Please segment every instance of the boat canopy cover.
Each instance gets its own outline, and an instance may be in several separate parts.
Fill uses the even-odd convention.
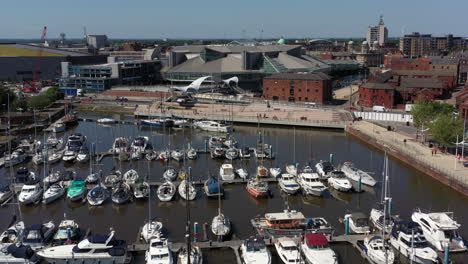
[[[9,185],[0,185],[0,192],[5,192],[10,191],[10,189]]]
[[[363,218],[368,219],[368,215],[367,217],[364,213],[358,212],[354,212],[356,213],[351,213],[351,218],[354,220],[363,219],[365,219]]]
[[[420,227],[419,224],[413,221],[401,221],[397,223],[396,222],[395,228],[402,232],[406,234],[411,234],[413,229],[414,231],[415,229],[415,233],[419,232],[417,231]]]
[[[308,246],[324,246],[328,245],[328,241],[326,237],[321,233],[308,233],[310,234],[305,234],[304,239],[305,239]]]
[[[220,191],[220,189],[218,187],[218,180],[214,178],[209,178],[207,182],[208,191],[210,194],[219,193]]]
[[[248,252],[258,251],[264,248],[265,248],[265,243],[263,239],[261,238],[252,237],[250,238],[245,240],[245,242],[246,248]]]
[[[34,256],[34,251],[29,247],[31,246],[22,245],[12,244],[8,246],[7,251],[10,254],[14,257],[16,258],[29,259],[33,256]]]

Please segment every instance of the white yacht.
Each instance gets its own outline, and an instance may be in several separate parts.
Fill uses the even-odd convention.
[[[43,189],[40,184],[39,180],[34,180],[24,184],[18,197],[19,202],[22,204],[26,205],[40,202],[42,198],[43,194]]]
[[[371,176],[368,173],[356,168],[353,163],[349,162],[345,162],[341,167],[341,171],[350,179],[354,181],[359,182],[361,179],[361,183],[366,185],[373,186],[377,183],[375,179]]]
[[[192,160],[197,158],[198,155],[196,150],[194,148],[190,148],[187,152],[187,158]]]
[[[110,194],[108,190],[104,185],[100,184],[98,184],[89,191],[87,195],[87,199],[88,203],[92,206],[99,206],[103,204],[110,196]]]
[[[97,119],[96,122],[102,124],[114,124],[118,122],[116,119],[108,118],[99,118],[101,119]]]
[[[467,246],[464,244],[463,239],[460,235],[458,231],[461,225],[455,221],[452,212],[444,212],[424,213],[418,209],[412,215],[412,220],[420,225],[425,237],[436,249],[440,251],[444,251],[446,240],[449,244],[449,250],[453,252],[467,251]]]
[[[59,151],[55,151],[51,153],[48,157],[48,162],[49,164],[53,164],[60,161],[61,160],[63,156],[63,152]]]
[[[166,181],[157,188],[157,196],[160,201],[166,202],[172,200],[176,192],[176,188],[174,184],[174,183],[171,182],[166,180]]]
[[[243,263],[248,264],[271,264],[271,254],[269,250],[266,246],[263,238],[257,237],[252,237],[245,240],[240,247],[241,255]]]
[[[79,133],[75,133],[71,135],[68,138],[66,146],[66,150],[68,151],[72,151],[76,153],[80,150],[81,147],[85,144],[86,138],[86,137]]]
[[[297,176],[298,174],[297,166],[294,164],[290,164],[286,166],[286,171],[289,175],[290,174],[294,176]]]
[[[172,167],[168,166],[164,172],[163,174],[163,178],[168,181],[175,181],[177,178],[177,174],[176,170]]]
[[[327,189],[327,187],[321,182],[318,174],[313,172],[311,168],[307,166],[306,166],[301,173],[299,173],[298,177],[298,181],[301,187],[303,194],[316,196],[321,197]]]
[[[25,229],[25,225],[23,221],[18,221],[12,225],[6,230],[0,234],[0,244],[4,243],[8,244],[9,243],[15,243],[19,241]]]
[[[430,247],[420,227],[420,225],[415,222],[411,221],[405,222],[402,221],[395,224],[390,235],[390,242],[393,247],[400,253],[414,263],[428,264],[431,263],[438,263],[438,256],[437,252]]]
[[[88,148],[84,146],[82,146],[77,154],[76,159],[78,162],[83,163],[87,163],[90,159],[90,154]]]
[[[112,148],[112,152],[118,154],[120,153],[127,152],[129,147],[129,141],[127,138],[123,137],[117,137],[114,141]]]
[[[353,187],[351,183],[342,171],[333,171],[328,174],[329,176],[327,180],[329,185],[333,188],[339,191],[346,192],[350,191]]]
[[[78,153],[72,150],[66,150],[63,154],[62,159],[63,161],[68,162],[73,162],[77,157]]]
[[[371,211],[370,216],[370,220],[373,225],[377,230],[381,230],[383,229],[384,221],[384,215],[383,208],[372,208]],[[385,227],[384,229],[385,233],[390,233],[392,229],[394,224],[394,220],[393,217],[392,217],[387,214],[385,220]]]
[[[183,151],[176,149],[171,152],[171,158],[177,161],[179,161],[183,160],[185,155]]]
[[[123,178],[124,182],[131,185],[136,183],[138,181],[139,177],[139,176],[136,170],[132,169],[131,169],[124,173]]]
[[[62,175],[61,175],[60,171],[51,171],[48,176],[46,176],[43,180],[44,185],[51,185],[57,183],[62,179]]]
[[[300,190],[300,186],[296,180],[294,176],[288,173],[283,173],[279,179],[278,181],[280,186],[281,190],[288,194],[295,194]]]
[[[303,240],[301,244],[301,249],[305,258],[306,262],[309,264],[338,264],[338,259],[336,254],[329,246],[328,241],[324,234],[320,233],[309,233],[305,234]]]
[[[389,244],[384,242],[383,238],[379,236],[369,236],[364,239],[365,254],[372,263],[377,264],[391,264],[394,262],[395,258],[393,250],[390,248]]]
[[[53,184],[48,188],[47,188],[43,195],[43,200],[41,201],[45,204],[48,204],[62,197],[65,193],[65,189],[60,182],[55,184]]]
[[[149,138],[145,136],[139,136],[134,139],[131,145],[131,151],[136,152],[144,152],[146,149],[148,144]]]
[[[184,264],[182,263],[191,264],[202,264],[203,262],[203,257],[201,249],[198,246],[192,245],[190,251],[190,263],[188,260],[188,251],[186,247],[182,247],[182,248],[179,252],[178,256],[178,260],[177,264],[178,263]]]
[[[355,212],[353,213],[345,214],[344,218],[345,224],[347,220],[349,224],[349,228],[352,233],[361,234],[366,234],[370,232],[369,220],[368,216],[360,212]]]
[[[226,236],[230,233],[231,227],[231,223],[228,217],[223,214],[219,208],[218,213],[219,214],[215,216],[212,221],[211,228],[213,234],[218,237],[222,237]]]
[[[319,175],[322,179],[326,179],[329,177],[329,173],[330,173],[335,170],[333,166],[330,162],[321,160],[320,162],[316,164],[316,170]]]
[[[281,175],[281,168],[277,167],[275,168],[273,167],[269,169],[270,173],[270,175],[274,178],[276,178]]]
[[[106,264],[120,264],[129,263],[132,257],[127,253],[126,242],[122,240],[118,240],[114,238],[114,231],[112,231],[109,236],[93,236],[83,240],[77,244],[65,245],[47,248],[38,251],[37,254],[49,263],[62,264],[93,264],[97,263]]]
[[[194,123],[194,126],[200,129],[205,131],[216,132],[220,132],[227,133],[231,131],[231,129],[229,126],[222,124],[218,122],[212,121],[198,121]]]
[[[197,193],[195,188],[191,182],[187,182],[187,180],[185,179],[179,184],[178,189],[179,195],[185,200],[193,200],[197,197],[196,196]],[[188,185],[188,194],[187,191],[187,183]]]
[[[174,262],[173,258],[172,253],[169,248],[167,239],[165,239],[159,236],[159,237],[154,238],[149,241],[149,249],[146,251],[145,256],[146,264],[173,264]]]
[[[47,159],[46,155],[45,155],[44,151],[40,151],[38,152],[33,156],[32,161],[35,165],[40,165],[44,163]]]
[[[277,253],[284,264],[295,263],[297,263],[304,264],[305,262],[302,257],[301,251],[299,245],[300,245],[300,241],[299,240],[287,237],[282,237],[277,239],[274,243]]]
[[[247,179],[248,177],[248,173],[244,168],[240,168],[236,170],[237,175],[242,179]]]
[[[25,152],[21,149],[18,149],[14,151],[9,155],[5,156],[4,163],[4,167],[12,167],[24,162],[25,161],[27,156]]]
[[[235,176],[234,168],[233,168],[232,164],[222,164],[220,168],[219,174],[222,180],[225,181],[234,180]]]
[[[161,235],[162,229],[163,226],[161,222],[156,221],[152,220],[153,221],[146,222],[142,228],[141,230],[140,237],[143,241],[147,243],[151,241],[150,240],[159,236]]]

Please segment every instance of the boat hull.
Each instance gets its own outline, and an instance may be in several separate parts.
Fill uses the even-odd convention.
[[[267,198],[269,196],[269,192],[267,191],[260,191],[252,187],[248,186],[246,188],[250,195],[251,194],[253,197],[258,198]]]

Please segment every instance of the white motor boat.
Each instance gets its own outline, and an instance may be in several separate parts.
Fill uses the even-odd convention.
[[[131,261],[131,257],[127,252],[125,241],[115,239],[114,235],[114,231],[112,231],[109,236],[101,236],[97,235],[83,240],[77,244],[65,245],[47,248],[38,251],[37,254],[49,263],[64,264],[93,264],[97,263],[106,264],[126,264]]]
[[[61,159],[62,161],[63,156],[63,152],[54,151],[54,152],[49,155],[48,158],[48,162],[49,164],[53,164],[60,161]]]
[[[112,152],[117,154],[127,152],[129,151],[129,141],[127,138],[123,137],[119,137],[114,140],[112,148]]]
[[[76,154],[78,153],[72,150],[66,150],[63,154],[62,159],[63,161],[68,162],[73,162],[76,158],[78,154]]]
[[[330,186],[335,189],[339,191],[346,192],[350,191],[353,187],[351,183],[342,171],[333,171],[328,174],[329,176],[327,180],[329,185]]]
[[[51,171],[49,175],[44,178],[43,181],[44,185],[51,185],[60,182],[62,179],[62,173],[61,175],[60,171]]]
[[[21,238],[21,243],[30,247],[35,250],[42,248],[50,243],[56,231],[56,225],[51,221],[41,224],[34,224],[28,227],[26,227]]]
[[[93,184],[98,182],[102,176],[102,172],[101,170],[97,172],[95,172],[91,171],[89,175],[86,177],[85,182],[89,184]]]
[[[437,252],[430,247],[421,229],[420,225],[415,222],[411,221],[403,221],[395,224],[390,235],[390,242],[393,247],[400,253],[407,258],[413,263],[429,264],[430,263],[439,263],[438,258]]]
[[[176,149],[171,152],[171,158],[177,161],[179,161],[183,160],[184,156],[184,152],[180,150]]]
[[[40,165],[44,163],[47,159],[47,158],[43,151],[40,151],[34,155],[32,159],[32,162],[36,165]]]
[[[19,242],[20,238],[23,233],[25,226],[23,221],[18,221],[10,226],[9,228],[0,234],[0,245],[3,244],[15,243]]]
[[[190,255],[190,263],[188,260],[188,251],[186,247],[185,246],[179,251],[178,258],[178,262],[176,263],[198,264],[202,264],[203,262],[203,257],[201,249],[197,246],[193,245],[191,246]]]
[[[368,216],[360,212],[355,212],[353,213],[345,214],[344,218],[344,222],[348,221],[350,231],[353,233],[360,234],[366,234],[370,232],[369,220]]]
[[[305,234],[301,244],[301,249],[303,253],[305,260],[308,264],[338,264],[338,259],[336,254],[329,246],[328,241],[324,234],[320,233],[309,233]]]
[[[96,122],[102,124],[113,124],[117,123],[117,120],[110,118],[99,118],[101,119],[97,119]]]
[[[259,237],[252,237],[245,240],[242,244],[240,248],[242,261],[246,264],[271,264],[271,254],[269,250],[266,246],[263,238]]]
[[[225,157],[225,149],[222,147],[212,147],[210,151],[210,155],[212,159],[221,159]]]
[[[9,155],[6,155],[4,159],[4,166],[5,168],[10,167],[12,167],[24,162],[25,161],[27,156],[25,152],[21,149],[18,149],[14,151]]]
[[[242,179],[247,179],[248,177],[248,173],[245,169],[241,168],[240,168],[236,170],[237,175]]]
[[[290,174],[294,176],[297,176],[298,174],[297,166],[294,164],[290,164],[286,166],[286,171],[289,175]]]
[[[139,178],[139,176],[136,170],[132,169],[130,169],[123,175],[123,179],[127,184],[131,185],[136,183]]]
[[[158,160],[166,162],[171,158],[171,154],[169,150],[164,150],[166,151],[161,151],[158,156],[157,159]]]
[[[56,184],[52,184],[49,188],[47,188],[43,195],[43,200],[41,201],[45,204],[48,204],[62,197],[65,193],[65,188],[59,183],[54,183]]]
[[[40,263],[41,260],[31,248],[30,246],[23,245],[20,243],[0,243],[0,263],[21,264],[31,264]]]
[[[168,166],[164,172],[163,174],[163,178],[168,181],[174,181],[176,180],[178,175],[176,171],[173,167]]]
[[[187,158],[192,160],[197,158],[198,155],[196,150],[194,148],[190,148],[187,152]]]
[[[295,194],[300,190],[300,186],[296,180],[294,176],[288,173],[283,173],[279,179],[278,181],[280,186],[281,190],[288,194]]]
[[[392,264],[395,258],[393,250],[390,247],[388,243],[384,243],[384,241],[381,236],[369,236],[364,239],[364,246],[365,250],[364,251],[367,256],[371,261],[372,263],[379,264]]]
[[[149,161],[151,161],[157,159],[159,155],[158,152],[154,151],[152,151],[148,153],[145,156],[145,158]]]
[[[270,175],[274,178],[276,178],[281,175],[282,170],[280,169],[282,168],[277,167],[275,168],[270,168]]]
[[[190,122],[188,120],[182,119],[177,119],[173,121],[173,127],[176,128],[180,129],[188,127],[190,127]]]
[[[455,221],[452,212],[444,212],[424,213],[419,209],[412,213],[412,220],[420,225],[423,232],[428,242],[432,244],[438,251],[444,251],[446,241],[448,241],[448,247],[451,252],[457,252],[466,251],[467,249],[466,245],[464,244],[463,239],[460,235],[458,231],[461,225]]]
[[[133,192],[136,199],[144,199],[148,198],[150,190],[150,186],[147,182],[143,181],[144,182],[139,182],[133,185]]]
[[[75,133],[71,135],[68,138],[66,146],[66,150],[68,151],[72,151],[76,153],[80,150],[83,145],[84,147],[84,145],[86,141],[86,137],[79,133]]]
[[[301,251],[299,246],[300,242],[298,239],[295,239],[287,237],[281,237],[277,239],[276,239],[274,243],[276,251],[280,258],[284,264],[295,263],[305,264],[305,262],[302,257]]]
[[[318,174],[313,172],[311,168],[307,166],[303,170],[298,176],[298,181],[301,187],[303,194],[308,195],[319,196],[317,197],[323,196],[324,193],[327,189],[327,187],[322,183]]]
[[[382,208],[372,208],[371,210],[370,217],[370,221],[374,227],[378,230],[382,230],[383,229],[384,221],[384,212]],[[385,233],[390,233],[392,229],[394,224],[394,220],[393,217],[392,217],[387,214],[386,213],[385,224]]]
[[[77,154],[76,158],[77,162],[83,163],[87,163],[90,159],[90,154],[88,148],[84,146],[82,146]]]
[[[200,129],[205,131],[216,132],[220,132],[227,133],[231,131],[231,129],[229,126],[222,124],[218,122],[212,121],[198,121],[194,123],[194,126]]]
[[[191,182],[187,182],[185,179],[179,184],[178,189],[179,195],[185,200],[194,200],[196,197],[197,192],[196,191],[195,187],[193,186]],[[186,192],[187,186],[186,186],[188,183],[188,193]]]
[[[233,160],[238,158],[239,156],[239,150],[233,147],[228,149],[227,149],[225,153],[226,158],[230,160]]]
[[[220,168],[219,174],[221,178],[223,181],[227,181],[234,180],[235,176],[234,168],[233,168],[232,164],[222,164]]]
[[[105,184],[111,185],[115,185],[121,182],[122,180],[122,175],[120,171],[119,170],[115,170],[117,171],[114,171],[109,175],[105,177]]]
[[[55,134],[52,134],[47,138],[45,143],[45,147],[49,149],[61,149],[63,146],[63,139],[61,138],[57,138]]]
[[[139,136],[134,139],[131,145],[131,151],[134,152],[139,152],[141,153],[146,151],[149,139],[148,137],[144,136]]]
[[[13,196],[13,191],[10,187],[9,185],[0,185],[0,204],[2,204],[10,200]]]
[[[145,223],[141,230],[140,237],[145,243],[147,243],[152,239],[157,237],[161,235],[163,225],[162,224],[162,223],[157,221],[151,220],[153,221],[147,222]]]
[[[157,192],[157,196],[160,201],[166,202],[172,200],[175,194],[176,190],[175,184],[169,181],[165,181],[163,184],[158,187]]]
[[[353,163],[349,162],[345,162],[341,167],[341,171],[345,173],[346,177],[347,177],[352,180],[357,182],[361,181],[361,183],[366,185],[373,186],[377,183],[375,179],[371,176],[368,173],[356,168]]]
[[[319,175],[322,179],[326,179],[329,177],[329,173],[330,173],[335,170],[335,169],[331,163],[330,162],[321,160],[320,162],[316,164],[316,170]]]
[[[38,179],[28,182],[24,184],[18,197],[19,202],[22,204],[27,205],[35,203],[39,203],[41,201],[43,194],[43,189],[40,184]]]
[[[160,236],[153,238],[149,241],[149,249],[146,251],[145,256],[146,264],[173,264],[174,262],[172,255],[172,253],[169,248],[167,239],[165,239]]]
[[[60,223],[58,227],[58,229],[53,238],[52,244],[55,245],[61,245],[75,243],[79,242],[81,238],[82,234],[80,229],[78,223],[73,220],[63,219]]]
[[[211,229],[213,234],[218,237],[222,237],[226,236],[230,233],[231,227],[231,223],[228,217],[226,216],[219,210],[217,215],[213,218],[211,225]]]
[[[92,206],[99,206],[103,204],[110,196],[110,194],[108,190],[104,185],[100,184],[98,184],[89,191],[87,195],[87,199],[88,203]]]

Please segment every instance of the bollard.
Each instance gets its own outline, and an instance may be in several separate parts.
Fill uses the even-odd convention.
[[[208,152],[208,140],[205,139],[205,146],[204,144],[205,149],[205,153]]]
[[[362,190],[362,176],[360,176],[358,182],[358,192],[361,192]]]
[[[199,236],[198,231],[198,223],[196,222],[194,222],[194,242],[198,242],[198,234]]]
[[[392,198],[388,197],[388,215],[391,216],[391,213],[392,209],[391,211],[392,207]]]
[[[333,163],[333,154],[331,153],[329,157],[329,161],[332,165]]]
[[[346,216],[345,217],[345,235],[349,235],[349,215],[348,215]]]
[[[208,223],[205,222],[203,225],[203,240],[206,241],[208,240],[207,230],[208,228]]]
[[[447,241],[445,244],[445,253],[444,260],[444,264],[448,264],[450,263],[449,260],[449,244]]]

